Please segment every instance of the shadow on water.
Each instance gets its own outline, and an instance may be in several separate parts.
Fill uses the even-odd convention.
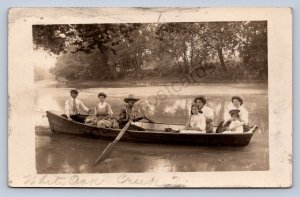
[[[130,143],[119,142],[108,159],[96,166],[93,165],[95,160],[108,144],[108,141],[97,140],[71,135],[51,133],[44,111],[51,110],[63,111],[64,101],[68,95],[68,90],[63,88],[36,88],[35,94],[36,118],[36,164],[38,173],[99,173],[122,172],[184,172],[207,171],[246,171],[253,170],[257,171],[268,170],[269,166],[269,146],[268,141],[269,137],[268,120],[268,100],[266,90],[263,94],[259,87],[259,94],[254,94],[255,87],[250,87],[254,90],[249,94],[244,90],[244,86],[238,87],[227,87],[229,94],[235,91],[244,97],[245,106],[249,112],[249,123],[258,125],[259,129],[253,136],[249,145],[244,147],[205,147],[150,144]],[[187,120],[189,109],[193,99],[198,94],[188,94],[179,96],[170,96],[166,99],[160,99],[154,103],[149,99],[145,99],[139,104],[139,108],[156,121],[167,123],[176,123],[185,124]],[[208,98],[207,105],[213,107],[215,115],[215,124],[222,120],[224,107],[230,102],[230,94],[219,95],[220,91],[215,90],[216,94],[207,94]],[[98,100],[95,94],[101,89],[81,91],[79,98],[90,108],[94,107]],[[116,90],[105,89],[109,96],[107,101],[111,104],[116,117],[120,108],[124,104],[122,98],[109,95],[117,95]],[[119,95],[126,95],[129,93],[124,91]],[[243,89],[243,91],[235,90],[237,89]],[[226,91],[223,86],[222,91]],[[141,98],[147,98],[145,95]]]

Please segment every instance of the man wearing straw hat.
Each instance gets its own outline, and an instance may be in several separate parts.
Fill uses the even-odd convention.
[[[140,100],[141,99],[136,98],[135,95],[131,94],[123,100],[127,103],[121,110],[119,116],[119,121],[118,119],[119,124],[119,128],[121,128],[122,129],[130,119],[133,119],[133,121],[138,121],[144,119],[144,118],[151,122],[151,120],[150,120],[144,116],[140,117],[137,117],[137,112],[134,106],[136,102]],[[144,131],[145,129],[136,125],[133,125],[131,124],[128,129],[131,130],[135,130]]]

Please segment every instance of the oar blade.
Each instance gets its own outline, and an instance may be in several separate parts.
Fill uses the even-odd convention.
[[[97,159],[95,162],[95,165],[102,161],[104,161],[109,155],[113,149],[113,144],[115,143],[110,143],[105,149],[102,153]]]
[[[95,165],[101,161],[105,160],[108,157],[112,150],[114,146],[121,138],[126,131],[129,127],[132,121],[132,119],[130,119],[126,124],[124,127],[119,133],[113,142],[109,144],[98,158],[95,163]]]

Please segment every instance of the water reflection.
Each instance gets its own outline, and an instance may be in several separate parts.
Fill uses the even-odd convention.
[[[267,170],[269,166],[268,153],[268,110],[266,89],[263,91],[259,86],[255,92],[255,87],[250,87],[250,94],[242,87],[228,87],[221,90],[227,93],[240,94],[244,99],[245,106],[249,112],[249,124],[255,124],[259,126],[259,129],[252,139],[249,145],[245,147],[208,147],[176,146],[152,144],[122,143],[118,144],[108,159],[104,162],[96,166],[93,165],[95,160],[107,145],[107,141],[96,140],[70,135],[51,133],[45,114],[45,110],[52,110],[63,111],[64,105],[64,101],[69,95],[68,89],[62,88],[52,88],[44,87],[36,87],[35,94],[36,125],[38,126],[36,130],[36,163],[38,173],[95,173],[124,172],[173,172],[178,171],[183,172],[192,171],[259,170]],[[144,112],[157,122],[185,124],[188,117],[189,109],[196,94],[187,90],[184,96],[174,96],[159,100],[154,104],[149,101],[147,96],[154,92],[155,88],[151,87],[147,91],[138,87],[136,88],[131,88],[132,92],[144,99],[137,105],[141,112]],[[115,115],[118,116],[119,110],[124,104],[122,95],[128,96],[128,89],[116,88],[108,88],[106,89],[88,89],[84,90],[79,94],[79,98],[90,108],[94,107],[98,101],[96,92],[103,91],[107,92],[108,96],[107,100],[111,105]],[[206,94],[208,98],[207,105],[213,108],[215,115],[214,125],[223,119],[224,109],[230,102],[230,94],[220,95],[216,93],[220,85],[205,87],[210,94]],[[206,92],[196,89],[190,89],[196,92]]]
[[[185,124],[188,117],[190,107],[192,103],[194,96],[189,96],[185,97],[173,98],[163,100],[154,105],[150,103],[145,99],[145,101],[138,104],[137,107],[142,112],[143,112],[149,116],[154,120],[158,122],[171,123]],[[263,126],[263,130],[267,129],[265,126],[268,118],[267,115],[268,111],[267,100],[267,96],[263,95],[242,95],[245,99],[245,103],[244,105],[249,112],[249,124],[258,124],[259,126]],[[36,119],[36,125],[44,125],[47,120],[45,116],[45,110],[54,110],[63,112],[64,106],[64,100],[69,96],[67,95],[60,96],[56,95],[46,94],[44,95],[40,95],[36,100],[36,109],[38,113]],[[223,118],[224,113],[224,109],[230,102],[230,96],[209,96],[207,106],[211,107],[214,111],[215,116],[214,123],[216,126]],[[112,105],[112,109],[114,112],[115,117],[118,117],[119,111],[121,107],[125,104],[122,98],[108,98],[107,101]],[[93,95],[80,94],[79,98],[90,108],[94,108],[98,101],[97,97]]]
[[[48,145],[37,146],[37,169],[38,173],[95,173],[140,172],[183,172],[206,171],[220,171],[253,170],[268,170],[268,162],[267,149],[260,143],[252,143],[246,147],[202,147],[184,146],[164,145],[129,143],[124,143],[120,142],[107,160],[94,167],[95,160],[107,145],[109,142],[73,136],[71,139],[69,135],[59,134],[53,134],[52,139],[47,141]]]

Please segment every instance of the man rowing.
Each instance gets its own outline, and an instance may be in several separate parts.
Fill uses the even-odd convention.
[[[131,94],[129,96],[124,99],[124,102],[128,103],[120,110],[119,118],[118,123],[119,121],[119,128],[122,129],[130,119],[133,119],[133,122],[143,120],[141,119],[145,119],[149,121],[150,122],[154,122],[148,118],[144,115],[140,117],[137,116],[138,112],[135,107],[135,103],[141,99],[136,98],[135,95]],[[135,130],[144,131],[145,129],[136,125],[131,124],[128,129],[131,130]]]

